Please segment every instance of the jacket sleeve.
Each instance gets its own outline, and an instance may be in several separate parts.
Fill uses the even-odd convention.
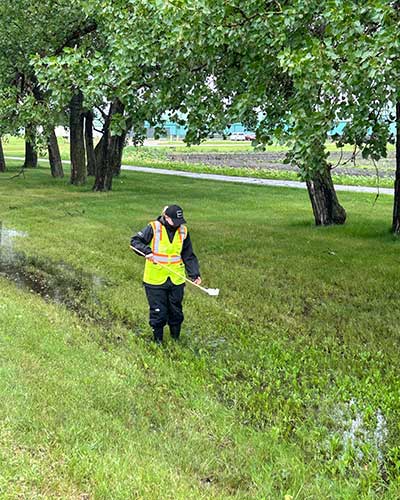
[[[133,236],[132,236],[130,244],[133,249],[136,249],[146,255],[153,253],[149,245],[153,237],[153,229],[151,225],[152,224],[148,224],[142,231],[140,231]],[[142,255],[137,252],[134,252],[140,255]]]
[[[181,253],[181,256],[185,266],[186,271],[190,279],[195,279],[200,276],[200,272],[198,260],[196,256],[193,251],[192,245],[189,232],[187,236],[184,241]]]

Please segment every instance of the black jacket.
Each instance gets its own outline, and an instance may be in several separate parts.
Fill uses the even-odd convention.
[[[196,256],[193,251],[192,245],[189,232],[188,232],[183,244],[181,255],[188,277],[193,280],[200,276],[199,264]],[[153,253],[149,245],[154,235],[152,226],[149,224],[141,231],[140,231],[131,238],[131,246],[138,249],[141,252],[146,255]],[[165,227],[170,241],[172,243],[177,227],[172,227],[167,224],[162,216],[159,216],[157,220]]]

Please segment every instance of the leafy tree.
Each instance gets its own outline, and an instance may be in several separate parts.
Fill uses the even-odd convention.
[[[336,137],[337,145],[350,144],[354,146],[355,154],[359,152],[363,158],[371,158],[374,162],[387,155],[387,144],[396,140],[391,131],[390,125],[395,122],[397,126],[397,170],[395,186],[395,198],[392,228],[394,232],[400,231],[400,165],[399,142],[400,115],[398,106],[400,89],[399,84],[399,46],[397,33],[400,19],[399,2],[377,0],[342,2],[332,0],[322,3],[318,14],[313,20],[310,40],[291,47],[282,53],[282,63],[288,67],[293,66],[300,76],[298,82],[307,81],[319,89],[319,100],[314,99],[318,112],[330,127],[338,120],[348,120],[343,135]],[[293,5],[298,17],[301,1]],[[312,118],[309,122],[314,130],[319,124]],[[303,135],[300,129],[299,138]]]
[[[321,2],[283,2],[254,0],[245,3],[234,0],[228,4],[224,2],[201,2],[205,7],[193,14],[197,20],[189,19],[184,12],[180,24],[180,38],[190,40],[190,34],[196,25],[195,52],[204,54],[207,59],[206,78],[198,82],[196,92],[191,92],[185,100],[185,106],[188,110],[189,132],[187,141],[196,142],[208,134],[216,127],[222,130],[231,121],[240,121],[249,127],[257,129],[257,142],[262,145],[277,141],[291,146],[287,159],[299,167],[302,179],[306,181],[317,224],[344,223],[346,214],[339,203],[333,186],[325,145],[327,133],[332,127],[334,116],[332,110],[322,106],[323,100],[319,81],[324,75],[315,71],[316,60],[312,54],[318,55],[314,40],[314,24],[322,12]]]
[[[123,145],[127,131],[132,128],[135,141],[139,142],[145,135],[145,120],[155,127],[160,123],[165,112],[169,112],[171,117],[176,117],[175,110],[182,110],[182,101],[193,86],[194,79],[201,83],[204,76],[201,71],[206,65],[205,54],[188,53],[190,47],[185,40],[176,39],[177,23],[181,17],[174,17],[176,5],[153,1],[143,1],[134,2],[109,0],[99,4],[96,0],[82,3],[87,16],[94,19],[97,27],[94,43],[66,49],[56,56],[36,59],[36,70],[42,85],[51,91],[53,96],[61,106],[70,88],[80,89],[84,97],[84,107],[90,110],[95,108],[103,119],[103,136],[95,149],[96,167],[95,190],[110,190],[113,176],[119,173]]]
[[[399,107],[395,115],[394,110],[399,99],[399,47],[397,34],[399,23],[399,2],[371,0],[365,2],[332,0],[324,2],[295,0],[284,2],[252,2],[225,9],[224,18],[229,20],[231,26],[235,26],[234,35],[227,31],[227,37],[236,36],[236,45],[229,39],[227,51],[233,47],[238,61],[236,68],[229,64],[215,84],[230,101],[229,113],[238,109],[243,109],[243,121],[255,110],[254,100],[258,98],[260,102],[258,109],[264,117],[258,128],[257,138],[262,144],[276,138],[292,146],[287,159],[299,167],[301,176],[307,183],[315,218],[317,224],[343,223],[345,219],[345,212],[339,204],[332,184],[331,167],[325,145],[328,131],[340,120],[348,120],[344,134],[335,138],[338,146],[351,143],[363,158],[370,158],[375,161],[385,156],[388,141],[393,141],[389,125],[395,120],[399,131]],[[398,154],[393,231],[399,231],[400,159]],[[235,82],[232,72],[232,66],[239,76]],[[239,86],[238,78],[243,78],[245,88]],[[257,60],[258,56],[265,60],[264,66]],[[223,79],[225,74],[229,75],[229,84]],[[277,86],[276,81],[285,82],[283,87]],[[239,39],[246,49],[240,50]],[[234,80],[236,89],[231,87]]]
[[[62,176],[62,169],[58,147],[54,133],[54,128],[59,118],[59,110],[55,109],[51,94],[39,84],[32,62],[32,55],[37,54],[44,55],[56,54],[76,40],[79,34],[87,28],[87,23],[82,11],[76,2],[67,2],[63,0],[36,2],[32,0],[22,0],[15,2],[4,0],[0,6],[0,118],[2,133],[19,133],[21,129],[25,129],[27,142],[27,150],[26,166],[35,164],[36,149],[40,144],[48,146],[53,176]]]

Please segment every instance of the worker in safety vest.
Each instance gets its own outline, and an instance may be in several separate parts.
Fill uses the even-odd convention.
[[[154,334],[154,340],[158,343],[162,343],[164,326],[168,324],[172,338],[178,339],[180,335],[181,325],[184,319],[182,304],[184,294],[185,278],[185,272],[194,283],[201,285],[201,280],[198,261],[193,251],[189,233],[186,226],[182,208],[176,204],[165,207],[161,215],[156,220],[149,223],[146,227],[131,238],[131,247],[146,258],[143,281],[150,309],[149,322]]]

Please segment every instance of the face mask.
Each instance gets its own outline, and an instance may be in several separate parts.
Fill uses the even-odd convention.
[[[169,223],[165,218],[164,216],[164,222],[167,227],[174,229],[175,229],[179,226],[176,226],[172,224]]]

